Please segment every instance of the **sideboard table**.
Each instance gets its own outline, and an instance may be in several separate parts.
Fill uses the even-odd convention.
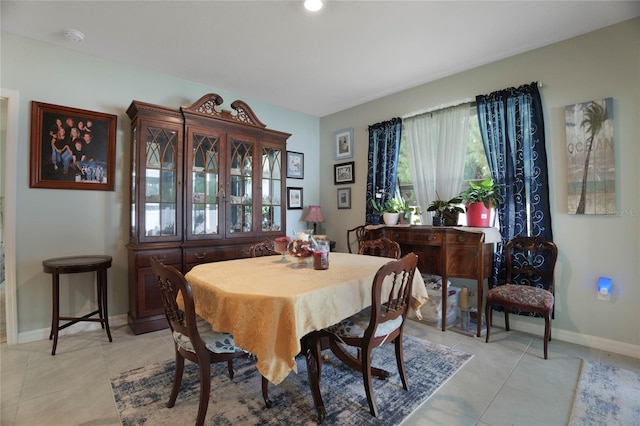
[[[442,276],[442,282],[446,283],[449,277],[472,279],[477,283],[477,300],[478,318],[476,334],[480,338],[482,331],[483,281],[492,275],[494,243],[502,241],[497,228],[454,227],[446,226],[412,225],[399,225],[395,226],[379,225],[367,225],[368,239],[384,236],[399,243],[403,254],[413,252],[418,255],[418,267],[421,273],[436,274]],[[446,329],[447,300],[448,292],[446,286],[442,286],[442,332]]]

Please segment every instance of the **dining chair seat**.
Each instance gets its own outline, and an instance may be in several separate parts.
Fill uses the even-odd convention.
[[[336,336],[348,338],[362,338],[371,321],[371,308],[365,308],[365,309],[354,315],[343,320],[338,323],[326,328],[327,331],[336,335]],[[379,324],[374,334],[376,338],[388,335],[398,329],[402,325],[403,317],[399,317],[392,320]]]
[[[530,287],[514,284],[507,284],[495,287],[490,290],[487,296],[492,303],[500,305],[506,303],[510,304],[512,311],[520,311],[527,312],[534,308],[542,310],[549,310],[553,309],[554,301],[554,297],[552,293],[542,288],[534,287]]]
[[[246,352],[236,346],[235,345],[232,334],[214,331],[209,323],[201,317],[196,314],[196,325],[201,338],[206,348],[212,352],[221,354],[226,353],[231,353]],[[188,336],[174,330],[173,333],[173,337],[177,345],[184,350],[194,353],[196,352]]]

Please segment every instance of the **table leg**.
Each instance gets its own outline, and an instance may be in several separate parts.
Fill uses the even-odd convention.
[[[59,321],[59,276],[57,273],[53,273],[52,276],[52,318],[51,329],[49,339],[51,340],[53,337],[52,355],[54,357],[57,345],[59,327],[58,329]]]
[[[108,316],[107,289],[107,273],[106,269],[100,269],[97,271],[98,279],[97,277],[98,283],[99,313],[102,327],[106,330],[109,341],[112,342],[112,337],[110,331]]]
[[[478,279],[477,284],[477,317],[478,315],[477,322],[477,337],[481,337],[482,324],[483,310],[482,311],[483,303],[483,285],[484,279]]]
[[[102,310],[103,303],[103,299],[102,282],[101,277],[100,270],[97,270],[96,273],[97,298],[98,308],[98,313],[100,321],[101,328],[105,329],[104,328],[104,324],[103,309]]]
[[[313,399],[318,413],[318,418],[317,423],[321,424],[326,417],[326,412],[320,390],[320,375],[322,359],[321,355],[320,346],[321,342],[316,333],[312,332],[303,338],[304,343],[303,347],[305,351],[307,364],[308,376]]]

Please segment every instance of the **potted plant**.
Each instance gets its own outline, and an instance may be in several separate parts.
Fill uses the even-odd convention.
[[[381,217],[385,211],[384,205],[380,202],[380,203],[375,200],[376,199],[371,199],[370,202],[372,209],[373,213],[372,218],[372,225],[376,225],[380,224]]]
[[[402,199],[396,198],[392,198],[386,202],[384,208],[383,220],[386,225],[396,225],[399,219],[400,214],[404,214],[407,207],[406,202]]]
[[[433,219],[433,226],[453,226],[457,225],[459,213],[463,213],[465,210],[458,205],[462,203],[461,197],[455,197],[447,201],[443,200],[435,200],[428,206],[427,211],[435,212]]]
[[[490,227],[490,217],[491,209],[503,201],[500,191],[500,185],[493,182],[490,177],[479,183],[469,182],[469,187],[460,194],[460,197],[466,205],[467,211],[467,226]]]

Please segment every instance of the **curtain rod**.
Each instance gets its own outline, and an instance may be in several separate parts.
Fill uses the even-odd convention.
[[[451,103],[439,105],[434,107],[409,113],[401,116],[402,119],[406,119],[433,112],[450,108],[456,107],[463,104],[468,103],[475,103],[475,99],[469,98],[459,100]],[[543,88],[543,84],[540,80],[536,83],[539,88]]]
[[[403,119],[411,118],[417,116],[422,115],[436,111],[442,110],[444,109],[456,107],[463,104],[475,102],[475,99],[467,98],[461,100],[455,101],[451,103],[439,105],[434,107],[414,112],[409,113],[400,117]]]

